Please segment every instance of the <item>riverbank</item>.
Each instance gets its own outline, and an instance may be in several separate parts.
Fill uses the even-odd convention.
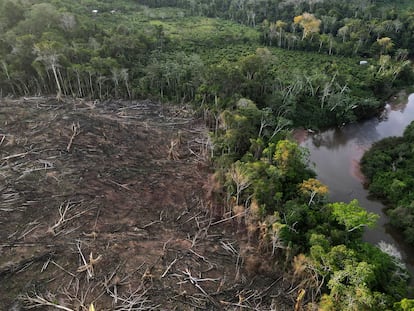
[[[308,135],[305,139],[301,141],[301,145],[309,149],[310,153],[310,162],[313,163],[319,180],[329,187],[330,192],[329,197],[331,201],[339,201],[348,202],[356,198],[365,209],[380,215],[376,229],[367,229],[364,235],[364,240],[372,244],[377,245],[382,241],[396,246],[412,275],[414,275],[414,249],[402,241],[401,236],[397,231],[389,226],[389,219],[384,210],[386,206],[372,197],[364,186],[364,180],[359,168],[359,164],[364,152],[370,148],[373,143],[386,137],[395,136],[401,136],[405,128],[414,118],[414,95],[409,96],[403,91],[390,98],[381,116],[345,126],[341,128],[331,129],[315,134]]]
[[[411,168],[414,166],[413,155],[413,138],[414,126],[410,122],[404,129],[403,134],[396,137],[388,138],[384,138],[376,142],[364,156],[361,161],[363,171],[369,181],[368,190],[375,196],[387,202],[387,213],[390,217],[391,224],[403,232],[405,240],[412,245],[414,245],[414,239],[412,233],[414,227],[413,216],[410,211],[414,197],[411,193],[411,189],[414,182],[414,173]],[[390,110],[399,110],[410,115],[410,111],[404,112],[411,108],[400,103],[395,105],[390,105]]]

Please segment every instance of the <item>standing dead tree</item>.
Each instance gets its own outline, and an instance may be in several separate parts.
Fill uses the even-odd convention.
[[[168,154],[168,159],[173,160],[175,161],[179,159],[179,152],[178,150],[181,145],[182,141],[182,136],[180,131],[177,135],[177,137],[171,140],[169,149]]]

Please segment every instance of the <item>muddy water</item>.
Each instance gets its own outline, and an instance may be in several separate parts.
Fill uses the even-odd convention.
[[[381,241],[394,244],[400,251],[410,271],[414,276],[414,248],[403,243],[401,235],[387,225],[388,217],[383,213],[384,205],[370,197],[368,192],[363,186],[363,177],[359,169],[359,162],[364,152],[375,142],[383,138],[391,136],[401,136],[405,128],[414,118],[414,93],[398,104],[387,104],[383,113],[380,117],[367,120],[361,123],[348,125],[339,129],[333,129],[320,133],[311,134],[304,138],[301,144],[310,150],[310,159],[314,164],[319,180],[328,186],[330,190],[330,200],[348,202],[356,197],[361,205],[369,211],[380,215],[377,227],[366,231],[364,237],[365,241],[375,244]]]

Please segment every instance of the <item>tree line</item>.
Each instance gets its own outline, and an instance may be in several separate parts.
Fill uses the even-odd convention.
[[[178,102],[191,102],[200,107],[216,110],[218,101],[223,108],[241,97],[252,99],[261,108],[269,107],[274,111],[282,110],[296,125],[315,128],[346,123],[374,114],[382,105],[377,99],[387,95],[395,86],[412,81],[412,71],[407,57],[410,52],[399,54],[393,50],[401,47],[383,37],[379,38],[380,54],[370,60],[365,68],[357,67],[358,59],[344,57],[347,53],[337,52],[342,56],[325,57],[318,53],[300,52],[296,53],[274,48],[274,44],[289,50],[285,36],[288,28],[295,28],[306,49],[310,49],[323,24],[311,12],[289,17],[293,22],[276,21],[274,25],[265,20],[253,28],[222,20],[193,16],[192,6],[206,4],[202,1],[171,1],[138,2],[120,1],[116,5],[97,1],[83,1],[82,5],[62,0],[49,3],[38,1],[31,3],[21,1],[1,0],[0,23],[1,32],[0,37],[0,91],[2,95],[52,94],[103,99],[108,98],[150,98]],[[258,5],[261,1],[239,1],[235,4],[214,1],[209,4],[219,6],[213,10],[229,14],[234,9],[245,11],[253,4]],[[196,31],[186,37],[182,30],[204,22],[209,29]],[[284,5],[267,1],[266,5],[278,6],[278,11],[288,14],[291,4]],[[240,46],[240,51],[230,50],[234,46]],[[238,19],[224,14],[222,18]],[[410,33],[403,28],[399,32],[406,34]],[[319,5],[332,5],[317,2],[314,9]],[[161,6],[153,10],[148,6]],[[202,11],[207,16],[215,14]],[[167,5],[175,8],[161,8]]]
[[[213,160],[216,168],[215,179],[223,187],[217,192],[226,194],[222,204],[225,208],[224,212],[233,214],[238,220],[239,226],[243,227],[251,244],[263,254],[267,254],[270,261],[278,263],[278,267],[284,267],[290,274],[293,282],[301,290],[296,304],[305,310],[410,310],[414,305],[414,301],[406,298],[409,276],[400,254],[393,245],[382,243],[375,246],[362,241],[364,228],[375,226],[378,215],[366,211],[357,201],[330,203],[329,198],[329,188],[315,178],[315,174],[309,167],[308,151],[298,145],[292,138],[289,129],[290,121],[269,111],[260,109],[249,99],[240,99],[234,106],[223,111],[218,117],[216,128],[211,135],[214,147]]]
[[[170,0],[148,1],[144,0],[139,2],[152,7],[170,6],[174,7],[189,8],[189,13],[213,17],[219,17],[236,21],[254,27],[261,27],[263,43],[281,47],[321,51],[331,54],[371,56],[378,54],[382,51],[392,49],[396,56],[404,58],[413,51],[413,39],[412,31],[414,23],[408,1],[404,0],[390,2],[386,1],[354,0],[349,1],[301,0],[233,0],[216,1]]]

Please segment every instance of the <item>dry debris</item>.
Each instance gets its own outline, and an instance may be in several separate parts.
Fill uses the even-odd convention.
[[[208,207],[203,190],[204,184],[210,180],[206,162],[211,151],[211,145],[202,122],[175,108],[148,101],[122,101],[90,102],[85,100],[41,98],[34,97],[16,100],[4,99],[0,101],[0,296],[0,309],[69,310],[221,310],[290,310],[295,302],[281,295],[291,285],[278,275],[247,277],[244,270],[242,253],[243,235],[236,236],[237,222],[231,217],[225,220],[218,220]]]

